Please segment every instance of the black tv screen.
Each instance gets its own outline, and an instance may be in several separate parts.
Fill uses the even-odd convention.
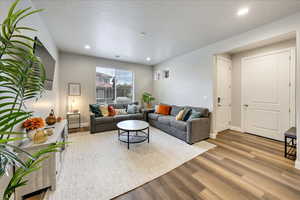
[[[54,75],[55,69],[55,60],[48,51],[45,47],[36,36],[35,39],[37,42],[38,43],[34,45],[34,52],[37,57],[39,57],[45,68],[46,76],[46,78],[44,86],[46,90],[52,90],[53,86]]]

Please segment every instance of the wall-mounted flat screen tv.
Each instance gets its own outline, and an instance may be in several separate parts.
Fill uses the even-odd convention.
[[[34,45],[34,54],[38,57],[39,57],[44,66],[46,74],[46,78],[45,82],[44,87],[46,90],[52,90],[53,86],[54,77],[55,67],[55,60],[51,55],[49,52],[37,37],[35,37],[37,44]]]

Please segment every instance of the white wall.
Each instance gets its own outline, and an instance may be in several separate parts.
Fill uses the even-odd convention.
[[[61,52],[60,55],[60,104],[61,115],[64,116],[68,108],[68,95],[67,97],[68,89],[68,83],[73,82],[81,84],[81,96],[77,98],[79,105],[79,109],[82,114],[83,122],[85,123],[89,122],[89,110],[88,105],[96,102],[96,88],[95,84],[96,72],[96,66],[102,67],[123,69],[128,70],[134,72],[134,95],[136,101],[140,101],[143,92],[148,92],[152,93],[152,86],[153,82],[152,71],[152,67],[140,64],[136,64],[94,57],[70,53],[65,52]]]
[[[241,62],[242,58],[256,55],[274,51],[287,48],[296,47],[296,39],[292,39],[290,40],[284,41],[277,43],[258,48],[237,53],[231,55],[232,63],[232,111],[231,115],[232,117],[231,121],[231,125],[237,127],[241,128]]]
[[[170,81],[154,81],[154,94],[158,99],[160,101],[172,104],[180,104],[184,105],[188,104],[198,106],[204,106],[212,108],[216,105],[216,101],[213,97],[214,89],[214,83],[213,83],[215,71],[213,57],[215,54],[219,54],[251,44],[291,32],[296,30],[299,37],[300,25],[300,13],[296,14],[263,26],[225,40],[220,41],[184,55],[166,61],[154,67],[154,71],[167,68],[170,69],[171,79]],[[297,107],[300,108],[300,88],[299,86],[297,89]],[[300,67],[298,62],[297,64],[297,75],[298,86],[300,85]],[[298,125],[300,128],[300,110],[299,108],[297,111],[297,117]],[[300,142],[300,129],[298,127],[298,139]],[[297,53],[298,61],[300,57],[300,50]],[[300,44],[297,40],[297,48],[300,49]],[[298,153],[300,150],[300,145],[298,145]],[[298,158],[300,161],[300,154],[299,152]],[[213,121],[213,127],[216,122]]]

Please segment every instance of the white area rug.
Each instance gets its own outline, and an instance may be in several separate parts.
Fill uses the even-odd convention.
[[[148,182],[166,173],[215,146],[213,144],[203,141],[193,145],[189,145],[184,142],[157,129],[151,127],[150,132],[150,143],[145,142],[143,143],[130,145],[130,150],[127,149],[127,144],[123,143],[118,140],[117,131],[94,134],[85,133],[71,134],[69,138],[71,143],[67,149],[61,174],[58,182],[56,191],[47,193],[46,199],[53,200],[107,200],[117,196]]]

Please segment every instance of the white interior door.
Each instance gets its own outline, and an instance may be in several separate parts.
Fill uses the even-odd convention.
[[[290,127],[290,87],[291,49],[288,49],[267,54],[245,58],[242,61],[242,118],[243,127],[244,131],[250,133],[269,138],[282,141],[284,132]]]
[[[231,73],[232,63],[230,59],[224,58],[220,56],[217,56],[217,99],[216,120],[216,124],[217,132],[219,132],[230,128],[231,114]]]

